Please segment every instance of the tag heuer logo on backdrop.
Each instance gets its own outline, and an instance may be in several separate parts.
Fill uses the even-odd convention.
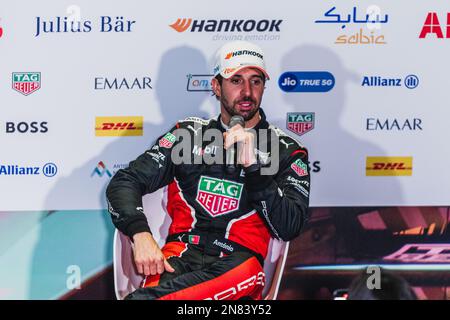
[[[300,136],[310,131],[314,128],[315,117],[315,113],[302,113],[297,112],[293,113],[287,113],[287,129],[295,133]]]
[[[40,89],[41,87],[41,72],[13,72],[12,75],[12,88],[17,91],[24,95],[28,95]]]
[[[296,172],[298,176],[307,176],[308,174],[308,168],[306,164],[300,159],[297,159],[291,166],[292,169]]]
[[[167,148],[171,148],[175,142],[176,140],[176,136],[169,132],[164,137],[159,140],[159,146],[162,147]]]
[[[199,182],[198,190],[196,200],[211,216],[217,216],[229,213],[238,209],[239,207],[239,203],[242,192],[243,184],[238,183],[231,181],[202,176]]]

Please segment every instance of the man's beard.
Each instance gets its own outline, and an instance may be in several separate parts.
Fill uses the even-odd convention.
[[[225,109],[231,117],[235,115],[239,115],[243,117],[244,121],[248,121],[252,119],[258,111],[259,107],[253,99],[249,98],[245,98],[236,102],[232,107],[230,105],[226,99],[222,96],[220,100]],[[248,101],[253,103],[254,107],[254,108],[249,111],[248,113],[242,114],[234,107],[235,106],[240,102],[242,102],[243,101]]]

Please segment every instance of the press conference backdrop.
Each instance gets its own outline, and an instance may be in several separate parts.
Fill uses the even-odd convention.
[[[447,206],[450,202],[450,172],[447,165],[450,154],[450,146],[446,143],[448,108],[448,63],[450,32],[450,7],[443,1],[276,1],[228,1],[223,3],[174,1],[159,2],[127,1],[57,1],[3,2],[0,13],[0,95],[1,99],[0,140],[2,147],[0,158],[1,217],[8,232],[1,232],[2,243],[18,244],[19,239],[29,236],[28,249],[40,242],[39,230],[57,215],[89,213],[102,232],[95,235],[103,245],[102,258],[87,268],[94,273],[110,263],[109,240],[112,228],[107,216],[104,192],[108,182],[117,170],[126,166],[178,120],[190,116],[209,118],[218,116],[219,106],[210,89],[214,52],[231,39],[253,41],[264,49],[270,79],[267,83],[262,104],[269,121],[309,148],[311,172],[311,206],[318,207],[362,206]],[[36,275],[26,267],[34,253],[30,248],[28,257],[18,250],[24,273]],[[23,289],[16,297],[30,297],[27,279],[22,277]],[[152,197],[145,207],[160,207],[160,198]],[[21,274],[11,261],[2,266]],[[66,218],[58,222],[68,228],[74,227]],[[4,254],[13,247],[4,245],[3,260],[8,261]],[[43,298],[59,296],[54,292]]]

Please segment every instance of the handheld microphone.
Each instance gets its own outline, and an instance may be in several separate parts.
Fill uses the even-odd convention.
[[[226,168],[229,173],[234,172],[236,169],[235,161],[236,155],[235,145],[232,145],[226,152]],[[241,125],[243,127],[245,126],[245,122],[243,117],[239,115],[234,115],[230,120],[229,124],[229,128],[231,128],[237,125]]]

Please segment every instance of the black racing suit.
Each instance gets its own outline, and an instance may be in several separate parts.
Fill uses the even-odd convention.
[[[128,298],[161,299],[233,299],[245,297],[260,298],[264,283],[263,262],[267,254],[270,237],[288,241],[298,236],[308,217],[309,193],[309,169],[306,149],[279,129],[267,123],[264,112],[260,109],[261,121],[253,128],[258,133],[256,147],[258,163],[247,168],[239,166],[230,171],[224,163],[226,152],[223,148],[223,139],[204,138],[209,129],[216,129],[222,134],[225,130],[219,118],[208,120],[191,117],[179,122],[167,133],[159,138],[151,148],[129,164],[129,168],[118,170],[107,187],[108,208],[115,226],[123,233],[130,237],[139,232],[150,231],[146,218],[142,211],[142,196],[167,186],[167,211],[172,219],[166,244],[161,250],[177,272],[147,277],[143,287],[132,294]],[[279,170],[270,176],[261,173],[276,160],[273,142],[278,143]],[[205,163],[204,154],[222,159],[220,163]],[[179,148],[183,142],[190,142],[188,150]],[[175,154],[183,157],[183,164],[175,160]]]

